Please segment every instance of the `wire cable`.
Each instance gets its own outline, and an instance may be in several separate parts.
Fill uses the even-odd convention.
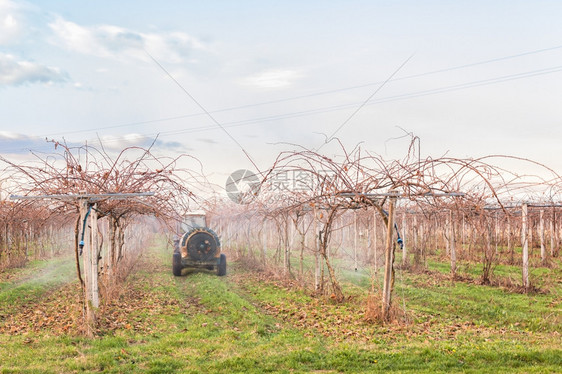
[[[548,74],[556,73],[562,71],[562,65],[549,68],[497,77],[488,79],[463,83],[455,85],[441,87],[385,97],[374,100],[364,105],[373,105],[402,100],[444,93],[505,82]],[[221,126],[227,128],[245,126],[260,123],[280,120],[314,115],[337,111],[356,106],[357,102],[318,108],[302,111],[281,114],[238,121],[223,123]],[[162,136],[169,136],[183,134],[194,133],[219,129],[217,126],[199,126],[186,129],[165,131],[157,133],[144,135],[148,137],[158,134]],[[121,140],[121,138],[115,138],[115,142]]]
[[[554,67],[501,76],[482,80],[481,80],[413,92],[397,95],[385,97],[368,102],[363,106],[372,105],[444,93],[483,86],[556,73],[562,71],[562,64]],[[185,129],[165,131],[156,133],[142,134],[138,134],[142,138],[144,137],[149,138],[160,134],[163,137],[190,133],[194,133],[219,129],[226,131],[226,128],[245,126],[253,124],[314,115],[337,111],[356,106],[358,103],[343,104],[275,115],[225,123],[221,124],[215,122],[215,126],[202,126]],[[164,121],[194,117],[204,115],[204,113],[200,113],[181,116],[165,118]],[[117,142],[127,139],[124,135],[123,137],[117,137],[104,141],[111,142]],[[58,135],[73,133],[79,133],[91,131],[95,131],[96,129],[59,133]],[[12,148],[3,150],[7,153],[24,150],[23,148]],[[151,120],[138,123],[149,123],[160,122],[163,120]],[[45,135],[37,138],[42,138],[56,136],[57,132],[53,134]],[[127,125],[104,127],[103,129],[133,125],[137,123]],[[239,147],[239,142],[235,142]],[[93,142],[97,139],[91,139]]]
[[[391,79],[391,82],[416,78],[451,71],[502,61],[530,55],[561,49],[562,45],[530,51],[502,57],[485,60],[472,63],[455,66],[407,76]],[[375,85],[379,85],[384,82],[379,81],[360,85],[356,85],[342,88],[329,90],[308,94],[279,99],[231,107],[210,111],[209,113],[213,114],[267,105],[319,96],[363,88]],[[44,136],[53,136],[87,132],[134,126],[168,121],[182,119],[204,115],[204,113],[194,113],[190,114],[177,116],[143,121],[133,122],[115,125],[82,130],[68,131],[56,133],[52,133]]]
[[[366,105],[400,70],[405,66],[414,55],[413,54],[407,58],[380,86],[362,103],[351,114],[325,141],[316,151],[318,152],[324,145],[331,141],[336,134]]]
[[[235,144],[237,144],[249,160],[259,173],[261,174],[261,172],[252,158],[249,154],[239,142],[218,122],[206,108],[202,105],[172,76],[149,52],[145,50],[145,53],[159,66],[186,95],[207,115]]]

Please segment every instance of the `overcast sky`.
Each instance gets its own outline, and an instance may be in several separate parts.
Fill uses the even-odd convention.
[[[158,134],[157,151],[171,156],[188,152],[201,160],[207,174],[226,179],[230,171],[252,167],[241,147],[263,168],[269,166],[274,156],[290,142],[317,149],[334,131],[348,148],[362,141],[362,148],[389,158],[401,158],[406,150],[406,140],[391,140],[411,131],[421,138],[422,156],[476,157],[491,154],[512,154],[545,163],[562,174],[562,1],[257,1],[61,1],[26,1],[0,0],[0,153],[6,157],[20,157],[31,149],[45,149],[45,137],[95,145],[100,137],[108,149],[147,144]],[[328,144],[322,151],[332,155],[337,148]]]

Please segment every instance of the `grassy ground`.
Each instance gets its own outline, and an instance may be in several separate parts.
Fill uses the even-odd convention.
[[[431,274],[397,273],[395,302],[406,307],[410,323],[383,325],[368,323],[364,320],[366,275],[349,274],[350,283],[345,290],[351,297],[344,305],[316,298],[289,284],[274,281],[263,275],[248,272],[231,263],[227,277],[217,277],[213,272],[195,272],[179,278],[171,276],[170,255],[163,245],[156,244],[129,280],[122,293],[103,308],[99,337],[88,339],[76,334],[76,325],[80,323],[79,289],[76,282],[70,281],[74,275],[71,260],[35,264],[31,267],[0,275],[0,373],[65,372],[135,372],[174,373],[223,372],[227,373],[300,372],[487,372],[555,373],[562,371],[562,316],[559,278],[554,279],[553,291],[527,296],[492,287],[460,282],[443,282]]]

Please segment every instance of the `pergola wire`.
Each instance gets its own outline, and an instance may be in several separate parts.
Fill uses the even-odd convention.
[[[11,195],[8,197],[12,200],[40,200],[45,199],[66,200],[87,199],[90,201],[96,201],[108,199],[114,199],[119,200],[131,198],[136,197],[148,197],[156,195],[154,192],[140,192],[138,193],[117,193],[95,194],[68,194],[46,195],[29,196]]]

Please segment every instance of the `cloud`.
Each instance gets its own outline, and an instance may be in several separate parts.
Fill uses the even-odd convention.
[[[32,136],[6,131],[0,131],[0,153],[3,155],[28,155],[31,151],[43,153],[53,153],[57,152],[53,143],[44,137]],[[121,136],[105,136],[101,137],[101,142],[105,150],[109,152],[119,152],[125,148],[130,147],[135,147],[148,148],[154,143],[154,148],[185,152],[191,149],[176,141],[165,141],[158,139],[154,142],[154,138],[146,135],[138,134],[128,134]],[[69,147],[78,147],[83,145],[83,143],[65,141]],[[97,142],[88,141],[88,144],[92,144],[94,147],[98,147]]]
[[[166,142],[161,140],[157,140],[154,145],[159,148],[164,148],[168,150],[170,150],[168,149],[184,152],[193,150],[193,148],[187,146],[179,142],[174,141],[170,141]]]
[[[30,151],[45,152],[54,152],[54,145],[43,138],[35,136],[31,136],[5,131],[0,131],[0,148],[3,155],[8,154],[29,154]]]
[[[146,56],[145,50],[166,62],[177,63],[185,62],[195,50],[204,50],[205,46],[195,38],[183,32],[157,33],[143,33],[111,25],[102,25],[87,27],[68,21],[59,16],[49,25],[55,36],[55,43],[75,52],[105,58],[131,58],[135,60],[146,60],[150,57]]]
[[[197,141],[203,142],[209,144],[218,144],[218,142],[216,140],[207,138],[198,138]]]
[[[176,150],[185,149],[185,146],[178,142],[174,141],[166,142],[158,139],[154,141],[154,138],[143,134],[132,133],[127,135],[117,136],[109,135],[101,137],[101,143],[106,150],[113,151],[119,151],[128,147],[139,147],[148,148],[154,143],[154,146],[158,148],[163,148]]]
[[[13,2],[9,0],[0,0],[0,45],[9,44],[18,39],[23,30],[23,25],[21,19],[21,15],[19,11],[19,7]]]
[[[68,80],[68,77],[58,69],[51,67],[28,61],[18,61],[13,55],[0,54],[0,87],[4,85],[21,85],[27,83],[45,83],[49,84],[59,82],[64,82]]]
[[[298,71],[294,70],[289,70],[276,69],[272,70],[269,70],[247,77],[243,80],[243,84],[263,88],[284,88],[290,86],[298,79],[302,77],[302,73]]]

